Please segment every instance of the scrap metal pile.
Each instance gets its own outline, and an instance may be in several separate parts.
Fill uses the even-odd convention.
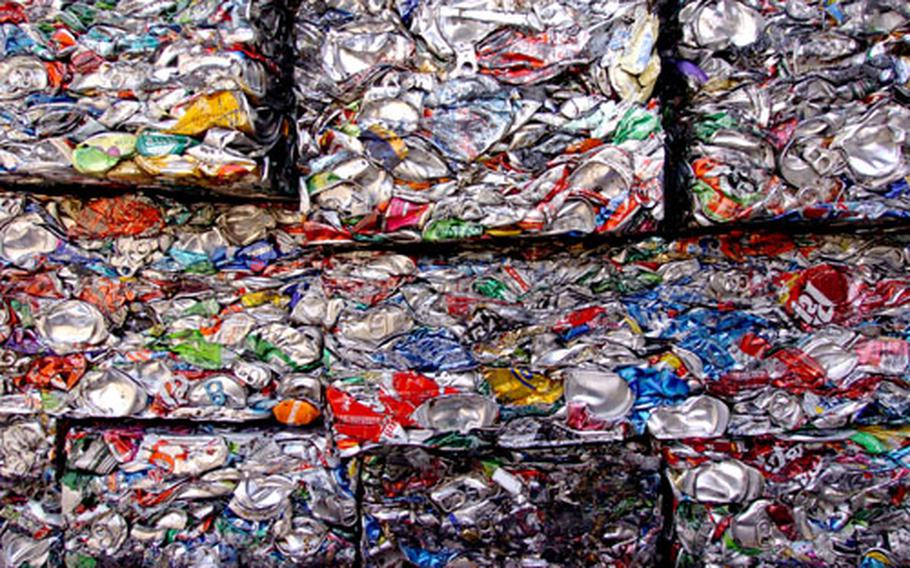
[[[748,4],[742,0],[709,0],[664,7],[639,1],[251,2],[243,0],[80,3],[46,0],[0,5],[0,87],[0,265],[0,567],[410,566],[424,568],[600,566],[824,566],[874,568],[910,565],[910,271],[910,234],[905,217],[909,13],[901,1]],[[897,220],[852,230],[789,231],[786,221]],[[780,221],[773,231],[677,229],[689,220],[701,224],[768,219]],[[658,54],[659,26],[678,31],[677,37]],[[686,93],[658,81],[662,61]],[[275,194],[299,184],[300,203]]]

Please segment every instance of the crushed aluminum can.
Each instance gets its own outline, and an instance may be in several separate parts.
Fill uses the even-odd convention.
[[[654,3],[644,0],[531,3],[462,0],[391,4],[302,2],[296,12],[294,88],[297,99],[297,142],[301,205],[312,241],[446,241],[532,234],[631,233],[653,231],[663,218],[664,139],[657,98],[652,95],[661,64],[656,49],[659,24]]]
[[[55,437],[57,433],[57,421],[45,415],[21,414],[22,410],[9,401],[4,401],[0,419],[0,566],[7,568],[22,566],[45,567],[59,566],[62,560],[63,548],[62,532],[63,524],[60,508],[60,496],[55,478]]]
[[[290,192],[285,163],[290,148],[283,133],[289,129],[283,59],[290,29],[284,1],[217,0],[182,3],[105,2],[49,2],[14,1],[3,5],[0,63],[0,182],[29,186],[70,185],[121,187],[176,188],[196,187],[223,193],[266,196]]]
[[[193,566],[235,564],[265,566],[353,566],[357,511],[354,499],[356,462],[342,462],[333,456],[328,438],[317,432],[200,427],[196,428],[77,426],[66,435],[66,471],[61,482],[61,508],[65,524],[66,562],[69,567],[102,561],[134,566]]]
[[[910,548],[905,521],[910,513],[903,484],[908,472],[906,457],[908,442],[906,430],[864,426],[855,430],[818,431],[813,434],[786,438],[765,437],[669,443],[663,449],[674,498],[673,527],[674,553],[676,566],[759,565],[777,563],[782,558],[797,566],[898,566],[910,563]]]
[[[586,565],[656,565],[657,543],[662,526],[659,461],[638,444],[609,444],[548,450],[456,452],[438,453],[407,447],[391,448],[363,457],[363,557],[365,566],[504,566],[508,567]]]
[[[757,220],[872,220],[909,216],[908,181],[910,165],[906,152],[910,118],[910,62],[901,39],[910,31],[910,15],[900,3],[852,0],[817,3],[799,0],[768,5],[756,0],[694,0],[679,3],[680,42],[671,51],[677,70],[691,88],[691,97],[678,112],[686,135],[687,182],[694,222],[702,225]]]

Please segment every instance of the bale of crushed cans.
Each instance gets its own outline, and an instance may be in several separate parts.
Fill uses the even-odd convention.
[[[11,418],[0,421],[0,565],[299,565],[440,566],[657,565],[660,535],[667,536],[655,443],[660,445],[674,491],[675,557],[682,565],[741,563],[770,554],[767,537],[724,536],[735,516],[770,514],[774,524],[790,518],[760,499],[806,509],[807,492],[841,482],[825,476],[813,486],[758,463],[766,454],[811,455],[812,475],[840,475],[870,488],[848,498],[832,495],[813,516],[795,528],[762,526],[803,565],[905,564],[901,533],[887,534],[886,523],[902,518],[901,469],[887,469],[901,457],[910,405],[909,235],[883,233],[863,236],[729,234],[589,247],[542,242],[490,252],[465,245],[446,255],[419,246],[410,253],[310,247],[309,220],[293,207],[191,203],[140,195],[88,198],[3,194],[0,221],[0,411]],[[53,468],[55,417],[68,421],[62,462]],[[747,481],[734,492],[726,478],[740,476]]]
[[[910,234],[838,235],[731,234],[615,243],[537,239],[491,249],[469,242],[448,248],[320,247],[324,244],[480,241],[497,237],[653,233],[664,220],[665,137],[654,83],[660,73],[658,3],[648,0],[430,0],[423,2],[196,0],[173,2],[26,0],[0,3],[0,183],[209,190],[251,197],[299,191],[301,201],[210,203],[164,195],[48,196],[0,191],[0,567],[410,566],[424,568],[603,566],[910,566],[906,455],[910,448]],[[900,0],[789,1],[691,0],[678,6],[672,62],[690,88],[680,124],[693,220],[702,225],[750,220],[884,219],[909,214],[910,8]]]
[[[773,437],[671,443],[663,449],[673,493],[675,566],[778,566],[883,568],[910,565],[910,533],[906,525],[910,511],[907,487],[908,430],[869,427],[795,439]]]
[[[0,230],[0,337],[4,400],[31,410],[75,417],[125,417],[241,421],[268,419],[295,426],[327,420],[343,455],[377,444],[469,445],[493,442],[510,447],[616,440],[646,433],[661,439],[778,433],[852,425],[906,424],[910,395],[905,380],[910,367],[908,237],[899,235],[863,237],[769,235],[704,237],[568,251],[542,244],[504,250],[498,255],[468,250],[449,257],[372,251],[332,252],[305,248],[305,220],[297,213],[251,206],[183,205],[167,200],[128,196],[90,200],[9,196]]]
[[[364,493],[363,516],[363,566],[388,568],[400,566],[445,567],[656,566],[658,538],[663,526],[660,490],[659,460],[639,444],[616,444],[603,446],[505,452],[487,451],[435,454],[415,447],[400,447],[364,457],[362,480]]]
[[[279,161],[287,161],[288,103],[282,61],[291,29],[283,0],[200,0],[188,2],[54,0],[5,2],[0,9],[0,179],[3,183],[207,188],[215,191],[247,195],[287,192]]]
[[[910,32],[910,7],[901,0],[792,1],[767,3],[756,0],[687,0],[680,3],[681,39],[673,48],[676,66],[692,88],[691,100],[681,113],[687,125],[688,187],[696,223],[704,225],[759,219],[804,220],[837,219],[842,220],[906,218],[910,212],[910,159],[907,155],[910,127],[910,57],[905,36]]]
[[[285,303],[272,285],[316,269],[288,234],[274,229],[282,210],[244,206],[218,209],[208,205],[184,206],[172,201],[130,196],[94,199],[44,199],[14,195],[5,201],[0,253],[3,260],[1,334],[4,349],[3,376],[10,381],[7,395],[19,392],[28,407],[76,417],[165,417],[240,421],[279,415],[291,424],[311,421],[320,415],[317,407],[297,399],[305,396],[319,402],[318,377],[303,382],[286,375],[281,391],[275,391],[279,374],[320,366],[322,331],[316,327],[294,328]],[[285,275],[261,273],[280,256],[286,260]],[[239,292],[240,304],[227,298]],[[271,404],[276,395],[287,404]]]
[[[62,538],[63,521],[60,511],[60,497],[55,475],[55,460],[56,420],[45,415],[28,415],[5,407],[0,415],[0,567],[59,565],[62,558],[63,543]]]
[[[577,255],[524,249],[511,258],[467,253],[455,260],[420,259],[409,278],[378,298],[358,294],[352,307],[341,307],[335,328],[326,335],[326,402],[338,446],[342,452],[377,443],[466,443],[441,434],[452,432],[513,447],[610,440],[646,433],[659,439],[767,434],[859,424],[906,424],[909,399],[905,378],[910,368],[910,346],[906,339],[910,282],[906,274],[907,242],[903,237],[872,239],[772,235],[765,237],[710,237],[589,251]],[[388,255],[361,265],[364,269],[389,262]]]
[[[329,438],[318,432],[282,431],[255,429],[233,430],[207,427],[192,428],[88,426],[70,429],[66,437],[66,470],[61,482],[61,506],[65,527],[66,566],[353,566],[357,513],[349,467],[332,456]]]
[[[663,216],[664,139],[654,87],[661,65],[656,49],[659,25],[655,7],[649,0],[528,2],[472,0],[413,2],[304,2],[297,9],[295,25],[298,154],[301,206],[313,228],[324,241],[423,240],[455,240],[507,235],[571,233],[637,232],[654,230]]]

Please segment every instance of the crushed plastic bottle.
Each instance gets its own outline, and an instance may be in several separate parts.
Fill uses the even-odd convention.
[[[657,99],[652,95],[661,64],[656,49],[659,24],[653,4],[643,0],[529,3],[514,1],[460,0],[388,3],[303,1],[297,11],[295,80],[301,207],[311,225],[320,228],[320,240],[444,241],[530,234],[631,232],[652,231],[663,217],[664,140]]]
[[[10,1],[0,7],[0,182],[25,184],[104,185],[139,187],[202,187],[221,192],[241,194],[268,194],[289,190],[281,179],[285,134],[289,127],[282,89],[282,51],[290,30],[282,1],[202,0],[189,2],[105,1],[74,2],[68,1]]]
[[[66,471],[61,481],[61,500],[66,529],[66,566],[83,566],[103,562],[134,566],[227,566],[353,566],[356,515],[354,479],[344,464],[333,457],[328,439],[318,432],[268,430],[252,428],[232,430],[202,426],[196,429],[127,427],[91,427],[71,429],[66,438]]]
[[[759,438],[669,444],[663,451],[669,467],[668,475],[674,494],[674,531],[676,566],[773,565],[785,558],[788,564],[803,566],[859,566],[869,568],[907,565],[910,560],[910,535],[906,523],[910,510],[906,497],[908,433],[905,429],[891,430],[873,427],[825,433],[793,439]]]
[[[363,554],[365,567],[417,566],[423,568],[442,566],[516,567],[603,565],[651,566],[657,561],[657,542],[663,524],[660,493],[659,460],[637,444],[502,452],[451,453],[437,454],[414,448],[397,448],[364,457]]]
[[[688,127],[688,183],[695,221],[702,225],[760,219],[815,220],[823,219],[856,220],[907,217],[910,211],[907,177],[910,173],[907,150],[910,127],[910,63],[904,38],[910,29],[910,13],[905,2],[858,0],[763,2],[755,0],[695,0],[682,2],[678,16],[682,31],[681,41],[673,48],[677,67],[693,89],[691,100],[681,112]]]

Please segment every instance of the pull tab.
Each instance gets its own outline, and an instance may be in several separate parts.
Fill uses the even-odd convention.
[[[472,20],[508,26],[517,26],[530,28],[538,32],[543,31],[544,27],[540,19],[536,13],[530,13],[510,12],[480,9],[462,8],[447,6],[442,6],[439,11],[439,15],[446,18],[452,18]]]
[[[478,71],[478,65],[473,45],[469,44],[459,44],[455,46],[456,58],[455,67],[450,75],[452,77],[463,77],[476,75]]]

